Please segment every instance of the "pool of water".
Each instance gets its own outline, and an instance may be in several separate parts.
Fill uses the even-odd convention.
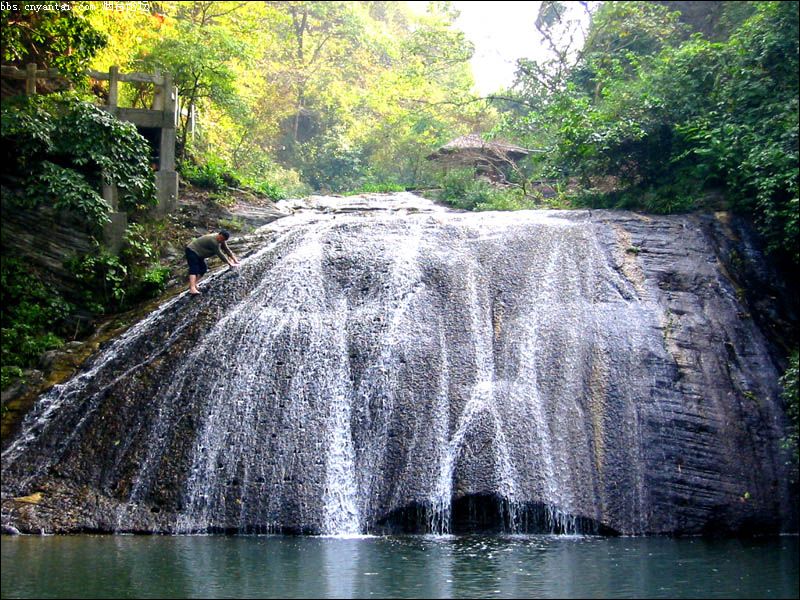
[[[34,536],[2,537],[2,598],[11,598],[397,598],[524,598],[798,598],[798,538],[794,536],[767,539],[733,540],[543,536],[415,536],[342,538],[265,536]]]

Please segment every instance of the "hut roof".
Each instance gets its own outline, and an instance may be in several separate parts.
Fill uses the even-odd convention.
[[[484,140],[477,134],[472,133],[455,139],[444,145],[435,152],[427,157],[431,160],[445,155],[459,153],[464,151],[477,152],[485,154],[507,156],[510,158],[517,159],[529,154],[530,150],[499,140]]]

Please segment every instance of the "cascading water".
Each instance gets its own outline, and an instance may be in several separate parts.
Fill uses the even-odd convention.
[[[735,315],[740,308],[701,234],[678,219],[662,219],[662,237],[687,236],[686,246],[704,259],[685,268],[652,239],[646,220],[619,213],[566,212],[456,213],[407,193],[364,199],[315,198],[295,206],[296,213],[267,227],[272,240],[246,259],[238,275],[220,273],[203,282],[204,297],[172,300],[100,353],[85,372],[43,396],[3,455],[4,522],[21,524],[9,496],[41,489],[69,518],[44,512],[25,519],[48,521],[50,528],[131,531],[296,531],[333,534],[410,530],[445,533],[489,525],[512,531],[613,531],[627,533],[698,531],[735,509],[740,489],[764,490],[764,509],[779,464],[776,377],[762,337],[751,323],[735,330],[707,307]],[[745,391],[764,399],[756,420],[745,418]],[[764,443],[743,455],[730,452],[754,436]],[[650,256],[626,251],[633,241],[653,248]],[[688,343],[703,331],[711,341],[707,350]],[[786,502],[782,491],[770,500],[777,513]],[[698,299],[693,313],[684,305],[690,290]],[[719,357],[733,347],[735,368]],[[702,296],[714,286],[714,301]]]

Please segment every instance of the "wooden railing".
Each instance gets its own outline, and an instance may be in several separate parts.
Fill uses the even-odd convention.
[[[4,66],[0,67],[0,76],[7,78],[26,81],[26,86],[25,91],[26,95],[32,95],[36,94],[37,79],[65,79],[58,69],[37,69],[37,64],[28,64],[25,70],[21,70],[14,66]]]
[[[153,74],[141,73],[120,73],[118,66],[112,66],[107,73],[89,69],[84,73],[92,79],[109,82],[108,100],[104,106],[121,119],[143,127],[174,127],[177,122],[177,90],[174,88],[171,75],[157,72]],[[4,78],[19,80],[25,80],[25,94],[30,95],[37,94],[37,81],[41,79],[68,81],[57,69],[37,69],[36,64],[28,64],[24,70],[11,66],[0,66],[0,74]],[[154,96],[150,109],[123,108],[119,107],[119,83],[139,83],[152,84],[154,88]],[[156,116],[155,112],[164,113]]]

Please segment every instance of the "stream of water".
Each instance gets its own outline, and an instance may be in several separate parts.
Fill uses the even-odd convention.
[[[2,598],[478,598],[798,598],[798,537],[746,540],[712,540],[697,538],[606,538],[586,536],[414,536],[373,537],[193,536],[26,536],[2,538]]]

